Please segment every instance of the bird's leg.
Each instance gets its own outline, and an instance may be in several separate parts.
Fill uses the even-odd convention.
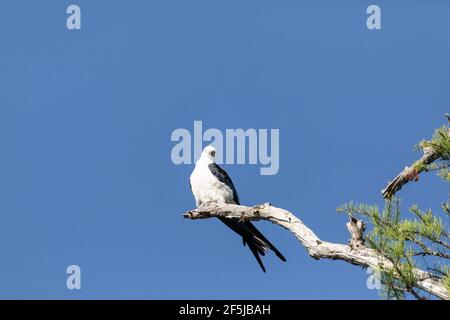
[[[241,223],[245,222],[249,220],[244,213],[242,215],[238,220],[239,223]]]

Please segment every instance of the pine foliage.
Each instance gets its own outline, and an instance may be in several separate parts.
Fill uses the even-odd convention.
[[[388,299],[404,299],[410,296],[420,299],[427,298],[427,293],[416,288],[417,278],[412,269],[419,267],[427,269],[436,279],[440,279],[444,284],[446,288],[450,293],[450,268],[448,264],[450,257],[450,245],[448,224],[450,217],[450,203],[448,199],[442,205],[442,211],[437,214],[429,210],[421,210],[418,205],[414,205],[406,212],[402,211],[400,199],[393,197],[385,201],[384,208],[380,210],[379,206],[351,202],[341,206],[336,210],[363,220],[371,227],[369,232],[364,236],[365,243],[370,247],[376,250],[393,263],[394,269],[387,271],[381,271],[382,295]],[[446,182],[450,182],[449,166],[450,162],[450,128],[446,125],[435,131],[431,139],[423,141],[418,144],[418,149],[424,153],[432,151],[434,155],[434,162],[417,171],[437,171],[439,176]],[[424,166],[418,160],[413,166]]]

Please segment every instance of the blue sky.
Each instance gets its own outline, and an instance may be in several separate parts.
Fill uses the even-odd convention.
[[[447,31],[450,27],[450,4],[444,1],[376,1],[382,11],[382,30],[370,31],[366,28],[366,7],[374,1],[190,1],[4,1],[0,13],[0,298],[129,299],[173,298],[364,299],[378,299],[378,292],[366,288],[367,273],[361,268],[340,262],[311,259],[291,234],[274,225],[258,222],[258,226],[289,260],[282,264],[273,254],[263,258],[269,272],[263,275],[250,253],[234,234],[216,220],[188,221],[179,215],[195,205],[187,180],[194,165],[174,165],[170,159],[172,131],[177,128],[193,129],[194,120],[202,120],[205,128],[278,128],[280,132],[280,171],[274,176],[260,176],[258,165],[225,165],[238,190],[242,204],[252,205],[267,202],[293,211],[324,240],[347,243],[346,217],[335,213],[336,206],[352,200],[383,205],[380,190],[385,183],[419,155],[412,150],[415,143],[430,136],[434,128],[441,126],[450,102],[450,44]],[[431,173],[401,191],[404,209],[415,202],[422,208],[438,208],[448,193],[448,186]],[[82,30],[66,30],[66,7],[72,3],[82,7]],[[65,268],[72,263],[81,266],[82,290],[67,290]]]

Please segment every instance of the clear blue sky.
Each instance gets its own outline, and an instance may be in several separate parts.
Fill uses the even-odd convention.
[[[261,176],[257,165],[224,165],[236,184],[242,203],[251,205],[269,201],[294,212],[324,240],[347,242],[346,217],[335,213],[336,206],[351,200],[382,204],[380,190],[387,180],[418,156],[412,146],[444,123],[443,115],[450,107],[450,9],[447,1],[313,1],[143,1],[52,1],[2,1],[0,18],[0,298],[287,298],[378,298],[378,292],[366,289],[367,274],[361,268],[340,262],[311,260],[291,234],[269,223],[256,224],[289,259],[283,264],[272,254],[263,259],[269,272],[263,275],[247,248],[225,227],[216,220],[188,221],[179,215],[195,206],[187,181],[193,165],[175,166],[171,161],[171,132],[178,127],[192,130],[194,120],[202,120],[205,128],[280,128],[280,172],[275,176]],[[448,186],[431,173],[400,192],[405,208],[416,201],[421,207],[437,209],[448,193]],[[65,10],[69,4],[79,4],[82,11],[82,31],[67,31]],[[375,2],[382,8],[382,31],[369,31],[366,27],[366,7]],[[74,263],[82,269],[82,291],[67,291],[65,268]]]

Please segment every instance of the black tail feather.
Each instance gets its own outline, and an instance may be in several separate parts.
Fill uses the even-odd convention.
[[[267,249],[271,249],[282,261],[286,261],[285,257],[278,250],[272,243],[265,238],[262,234],[254,225],[249,222],[240,222],[230,219],[220,217],[219,219],[231,229],[242,237],[244,247],[248,243],[249,248],[252,252],[260,266],[263,271],[266,272],[266,270],[262,262],[260,255],[264,256]]]
[[[265,242],[272,251],[276,254],[279,259],[285,262],[287,260],[286,259],[276,247],[266,238],[265,237],[251,222],[247,222],[245,223],[254,234],[259,238]]]
[[[263,263],[262,262],[260,255],[258,253],[259,250],[257,248],[254,243],[249,243],[249,247],[255,257],[263,272],[266,272],[266,270]]]

